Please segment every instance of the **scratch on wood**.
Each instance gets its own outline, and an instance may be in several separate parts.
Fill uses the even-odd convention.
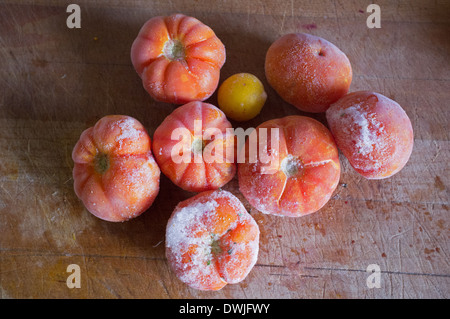
[[[112,287],[110,287],[108,283],[102,280],[98,280],[98,282],[100,282],[102,286],[108,290],[110,294],[116,297],[117,298],[121,298],[121,295],[115,291]]]
[[[391,240],[397,237],[404,235],[406,233],[411,231],[412,229],[413,231],[413,228],[409,228],[411,229],[408,229],[400,233],[393,235],[388,239]]]
[[[383,274],[396,275],[403,275],[418,276],[422,276],[439,277],[450,278],[450,274],[430,273],[409,272],[395,271],[383,271],[383,270],[379,272]],[[363,269],[338,268],[318,267],[304,267],[305,270],[310,270],[329,271],[333,271],[354,272],[361,272],[366,273],[367,271]]]
[[[338,13],[336,3],[336,1],[334,1],[335,16],[336,26],[337,24],[338,33],[341,34],[341,30],[339,21],[338,17]]]
[[[285,19],[286,15],[286,11],[284,9],[282,21],[280,29],[280,33],[283,33]]]
[[[400,240],[401,242],[401,238],[399,238],[398,243],[398,248],[399,262],[399,266],[401,270],[403,267],[402,258],[401,245]],[[401,285],[401,295],[400,295],[403,300],[404,297],[405,288],[404,285],[404,281],[402,277],[400,277]]]
[[[436,149],[436,153],[431,160],[431,162],[434,162],[439,155],[440,151],[440,147],[436,141],[434,139],[433,142],[434,146],[435,144]]]
[[[167,287],[165,284],[164,280],[159,280],[159,281],[161,284],[168,298],[171,298],[171,296]]]
[[[292,14],[294,13],[293,4],[293,0],[291,0],[290,3],[286,3],[283,11],[283,16],[281,25],[280,29],[280,33],[283,33],[285,21],[287,13],[287,8],[290,4],[291,10],[291,16],[295,16]]]

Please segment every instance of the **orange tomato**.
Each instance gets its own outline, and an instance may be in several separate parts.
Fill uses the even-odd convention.
[[[75,193],[82,201],[87,209],[94,215],[104,220],[117,222],[127,220],[138,216],[148,209],[152,204],[159,191],[160,170],[153,157],[151,150],[151,140],[142,124],[132,117],[119,115],[112,115],[104,117],[97,122],[94,127],[89,128],[83,132],[72,153],[74,163],[73,176]]]
[[[175,185],[192,192],[198,192],[216,189],[223,186],[233,178],[236,171],[234,134],[226,129],[233,129],[224,113],[212,104],[196,101],[178,107],[167,117],[155,131],[153,138],[153,152],[161,170]]]
[[[221,190],[202,192],[178,204],[168,222],[166,230],[166,255],[169,265],[181,281],[193,288],[203,290],[218,290],[229,284],[237,283],[245,279],[255,264],[257,259],[259,248],[259,228],[256,222],[236,196],[227,191]]]
[[[177,104],[182,104],[196,100],[202,101],[211,96],[216,89],[219,81],[220,71],[226,59],[225,47],[215,34],[212,29],[196,19],[182,14],[175,14],[167,17],[158,16],[151,19],[144,24],[133,44],[131,50],[131,60],[137,72],[142,79],[144,87],[155,100]]]
[[[256,128],[259,142],[263,128],[268,131],[267,152],[271,157],[270,162],[263,163],[261,153],[258,161],[252,161],[248,151],[245,155],[245,163],[239,163],[238,172],[240,191],[253,207],[264,213],[283,216],[298,217],[315,212],[327,203],[338,184],[340,176],[340,165],[337,147],[329,130],[322,124],[316,120],[308,117],[294,115],[278,119],[269,120]],[[272,137],[272,129],[279,129],[278,144]]]

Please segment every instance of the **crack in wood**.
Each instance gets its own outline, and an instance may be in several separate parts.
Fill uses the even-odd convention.
[[[402,275],[421,276],[442,277],[446,278],[450,278],[450,274],[428,273],[411,272],[395,271],[380,271],[381,274],[398,275]],[[363,269],[338,268],[316,267],[305,267],[302,269],[309,270],[329,271],[333,271],[354,272],[362,272],[367,273],[367,271]]]

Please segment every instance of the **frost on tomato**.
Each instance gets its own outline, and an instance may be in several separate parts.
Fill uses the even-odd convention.
[[[252,206],[264,213],[282,216],[297,217],[316,212],[327,203],[338,184],[340,176],[340,165],[337,147],[328,129],[318,121],[308,117],[292,115],[282,118],[270,120],[259,125],[255,130],[259,141],[262,132],[267,131],[268,137],[274,129],[279,131],[279,143],[267,143],[268,153],[272,154],[271,163],[264,164],[262,160],[253,161],[249,152],[245,152],[245,161],[238,166],[239,189]],[[272,168],[269,174],[265,167],[269,164]]]
[[[229,284],[237,283],[245,279],[255,264],[257,259],[259,248],[259,228],[256,222],[236,196],[227,191],[221,190],[202,192],[178,204],[168,222],[166,230],[166,255],[169,265],[181,281],[193,288],[203,290],[218,290]]]
[[[74,163],[73,174],[75,193],[82,201],[89,212],[102,219],[115,222],[124,221],[139,216],[151,206],[159,191],[159,183],[160,171],[153,157],[151,150],[151,140],[142,124],[132,117],[117,115],[110,115],[102,118],[92,127],[83,132],[72,153]]]

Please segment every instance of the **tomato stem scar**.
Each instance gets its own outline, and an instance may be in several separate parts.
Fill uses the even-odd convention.
[[[165,45],[163,49],[164,56],[168,59],[172,61],[180,61],[185,60],[185,48],[181,41],[177,40],[168,40]]]
[[[108,169],[110,165],[108,155],[104,153],[98,153],[95,158],[94,163],[95,161],[95,170],[101,174],[105,173]]]

